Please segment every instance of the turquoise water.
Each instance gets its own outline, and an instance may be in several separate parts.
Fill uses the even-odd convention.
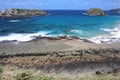
[[[120,20],[120,16],[118,15],[112,14],[108,12],[105,12],[109,14],[110,15],[104,16],[86,16],[82,14],[85,11],[64,11],[60,10],[62,11],[46,11],[50,14],[46,16],[38,16],[26,18],[22,18],[4,19],[0,18],[0,39],[1,41],[6,39],[7,40],[15,40],[15,39],[19,41],[19,39],[13,37],[17,36],[22,37],[20,38],[25,37],[22,39],[25,39],[31,40],[30,37],[33,36],[40,36],[38,35],[47,36],[65,36],[63,35],[72,36],[77,36],[83,38],[90,38],[99,35],[108,34],[111,32],[104,29],[111,29],[115,28],[118,23],[119,25]],[[22,41],[21,39],[20,41]],[[28,40],[24,40],[26,41]],[[9,38],[11,39],[8,39]]]

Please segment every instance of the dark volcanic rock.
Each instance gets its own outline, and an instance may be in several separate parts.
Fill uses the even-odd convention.
[[[103,73],[100,71],[96,71],[96,75],[101,75]]]
[[[114,73],[119,73],[120,72],[120,68],[117,68],[112,71]]]
[[[43,39],[54,40],[59,40],[63,39],[70,40],[77,39],[81,39],[79,37],[73,36],[64,36],[52,37],[48,37],[36,36],[38,37],[34,36],[32,37],[37,38],[35,40],[39,39]]]
[[[116,73],[120,73],[120,68],[116,68],[112,70],[107,72],[109,74]]]
[[[93,8],[89,9],[86,13],[87,15],[92,16],[104,16],[105,14],[101,9],[97,8]]]
[[[24,17],[37,16],[37,15],[40,16],[47,15],[47,13],[43,11],[39,10],[35,10],[23,9],[4,9],[6,10],[1,10],[0,13],[0,17],[3,18],[13,18],[20,17]]]

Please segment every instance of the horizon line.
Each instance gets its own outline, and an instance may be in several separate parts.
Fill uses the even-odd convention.
[[[37,10],[89,10],[89,9],[37,9]],[[29,8],[5,8],[5,9],[30,9],[30,10],[34,10]],[[102,9],[104,11],[112,10],[112,9]],[[119,8],[115,8],[115,9],[119,9]],[[0,9],[0,10],[4,10],[4,9]],[[35,9],[35,8],[34,8]]]

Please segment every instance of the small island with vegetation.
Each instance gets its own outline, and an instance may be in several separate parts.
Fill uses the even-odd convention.
[[[36,16],[40,16],[47,15],[47,12],[39,10],[35,10],[23,9],[4,9],[6,10],[1,10],[0,13],[0,17],[3,18],[12,18],[25,17]]]
[[[120,13],[120,8],[116,9],[111,9],[110,11],[114,13]]]
[[[92,8],[90,9],[86,12],[87,15],[92,16],[105,16],[105,13],[103,12],[104,11],[98,8]]]

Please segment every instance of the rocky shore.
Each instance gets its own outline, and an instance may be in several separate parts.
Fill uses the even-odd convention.
[[[2,42],[0,46],[0,64],[3,65],[7,65],[16,66],[22,68],[33,68],[38,69],[49,72],[50,71],[54,69],[55,73],[57,70],[58,72],[63,71],[67,71],[71,73],[82,73],[86,72],[85,70],[89,71],[87,72],[91,71],[96,74],[108,73],[113,70],[115,69],[119,69],[120,67],[120,47],[119,43],[105,44],[106,43],[96,44],[91,42],[85,41],[76,37],[71,37],[64,36],[55,38],[47,37],[43,37],[41,40],[41,37],[39,37],[35,40],[28,42],[23,43],[15,42]]]
[[[4,9],[6,10],[1,10],[0,13],[0,18],[18,18],[25,17],[36,16],[40,16],[47,15],[47,12],[39,10],[35,10],[23,9]]]
[[[31,53],[27,54],[23,53],[14,55],[1,55],[0,60],[0,64],[5,65],[15,66],[21,68],[32,68],[41,70],[47,72],[45,71],[50,72],[52,70],[53,70],[58,73],[62,71],[65,71],[76,74],[77,73],[83,73],[87,72],[84,70],[87,70],[88,72],[91,71],[96,74],[105,74],[109,73],[110,74],[112,70],[115,71],[115,69],[119,69],[120,67],[120,50],[112,49],[99,49],[101,50],[94,49],[90,49],[88,50],[80,50],[64,51],[54,52],[48,53],[50,52],[42,53]]]

